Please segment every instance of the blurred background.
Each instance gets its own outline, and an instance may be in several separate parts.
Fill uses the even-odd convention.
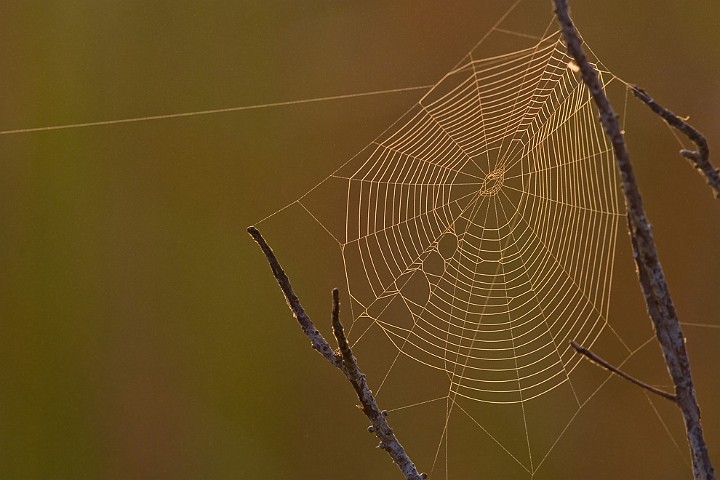
[[[376,137],[421,97],[423,90],[188,117],[22,133],[4,133],[12,130],[254,105],[434,84],[457,63],[507,10],[511,3],[398,1],[111,2],[83,1],[3,2],[0,6],[0,278],[0,477],[9,479],[132,478],[401,478],[387,456],[376,449],[349,385],[313,351],[293,320],[263,258],[244,229],[297,199]],[[627,110],[627,139],[677,310],[685,328],[707,440],[717,468],[720,457],[720,382],[715,366],[720,360],[720,251],[720,206],[702,180],[677,153],[680,145],[660,120],[631,98]],[[720,4],[709,0],[682,2],[574,0],[571,12],[584,38],[607,67],[624,80],[635,83],[704,132],[714,148],[720,135],[720,35],[717,28]],[[546,444],[556,443],[533,478],[692,478],[680,413],[667,401],[650,397],[626,382],[612,377],[561,433],[577,406],[559,403],[532,414],[534,423],[547,426]],[[331,287],[345,284],[338,246],[302,212],[289,209],[261,224],[312,317],[327,335]],[[609,322],[635,347],[653,335],[634,272],[628,238],[621,222]],[[507,454],[461,435],[461,427],[448,448],[450,478],[531,478]],[[425,429],[420,410],[400,420],[396,430],[422,470],[430,470],[439,434]],[[670,389],[659,349],[651,343],[625,364],[628,373]],[[538,34],[552,18],[551,2],[526,0],[534,6],[508,18],[508,29]],[[503,434],[509,443],[526,441],[511,422]],[[599,341],[595,351],[613,361],[622,358]],[[372,351],[359,359],[372,371]],[[586,368],[587,375],[606,378],[597,368]],[[445,478],[444,464],[430,478]]]

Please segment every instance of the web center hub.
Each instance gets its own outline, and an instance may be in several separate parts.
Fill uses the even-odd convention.
[[[500,166],[487,174],[483,180],[479,191],[480,195],[487,196],[491,196],[497,194],[503,186],[505,170],[504,166]]]

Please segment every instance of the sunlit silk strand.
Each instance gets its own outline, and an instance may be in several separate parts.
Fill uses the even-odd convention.
[[[345,99],[402,92],[420,90],[428,90],[433,85],[425,85],[384,90],[341,95],[321,97],[309,99],[240,106],[216,109],[139,117],[60,125],[0,131],[0,135],[5,135],[67,129],[140,122],[207,115],[265,108],[295,105],[318,102]]]

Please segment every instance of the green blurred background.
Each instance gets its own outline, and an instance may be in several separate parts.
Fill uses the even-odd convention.
[[[422,96],[420,92],[402,93],[182,118],[0,136],[0,479],[132,478],[301,478],[394,479],[398,473],[367,432],[349,386],[313,352],[293,321],[263,259],[244,229],[299,197],[363,147]],[[511,2],[341,1],[186,2],[32,1],[0,3],[0,131],[222,108],[433,84],[466,54],[506,9]],[[685,327],[707,436],[715,462],[720,462],[720,317],[717,300],[720,293],[720,207],[698,175],[677,154],[678,144],[664,125],[631,99],[628,109],[628,143],[681,320],[717,327]],[[574,0],[572,13],[587,42],[612,72],[647,89],[657,100],[690,119],[716,146],[720,137],[720,4],[710,0],[683,2]],[[672,406],[613,377],[574,420],[534,478],[691,478],[681,419]],[[263,223],[263,231],[280,256],[309,312],[326,333],[330,287],[345,283],[338,248],[314,223],[289,212]],[[611,319],[634,345],[652,334],[634,274],[627,235],[620,229]],[[453,437],[458,452],[473,451],[474,464],[451,466],[451,478],[530,478],[495,450],[473,449],[473,440]],[[632,374],[658,385],[669,384],[658,348],[652,344],[626,366]],[[541,32],[551,17],[551,2],[530,0],[546,14],[511,18],[514,30]],[[423,437],[436,446],[437,434],[423,431],[421,418],[397,433],[411,445]],[[541,416],[557,439],[556,411]],[[433,458],[416,459],[425,470]]]

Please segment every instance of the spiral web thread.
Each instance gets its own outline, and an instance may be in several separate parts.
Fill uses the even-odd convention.
[[[579,360],[567,343],[572,339],[591,345],[606,323],[612,265],[619,212],[612,152],[596,120],[587,90],[570,68],[557,34],[530,49],[494,59],[473,61],[447,74],[419,103],[404,126],[374,141],[362,166],[347,177],[337,174],[332,177],[347,182],[346,236],[342,245],[351,294],[363,308],[359,316],[382,328],[400,352],[428,366],[445,371],[451,382],[451,393],[474,400],[499,403],[527,401],[565,382]],[[374,311],[389,300],[401,302],[407,314],[390,318]]]
[[[382,379],[375,390],[379,400],[391,399],[390,411],[411,410],[439,403],[444,414],[432,465],[435,471],[444,448],[445,478],[449,478],[449,426],[454,415],[477,427],[532,478],[582,407],[605,383],[590,393],[578,393],[571,378],[581,359],[568,344],[572,339],[590,348],[606,326],[624,348],[626,361],[650,342],[651,338],[632,350],[607,322],[618,225],[622,215],[612,151],[594,112],[592,100],[558,33],[546,33],[529,48],[484,59],[474,59],[472,52],[427,92],[414,107],[354,157],[291,205],[299,205],[337,242],[342,253],[353,318],[349,336],[355,347],[366,346],[369,355],[389,354]],[[576,408],[542,448],[533,448],[528,417],[532,402],[562,386]],[[525,453],[481,422],[490,406],[513,408],[525,435]],[[393,382],[403,384],[401,368],[409,368],[428,383],[421,396],[394,395]],[[597,69],[606,87],[618,79],[597,64]],[[327,205],[345,205],[344,219],[328,213]],[[525,36],[499,27],[500,21],[492,31]]]

